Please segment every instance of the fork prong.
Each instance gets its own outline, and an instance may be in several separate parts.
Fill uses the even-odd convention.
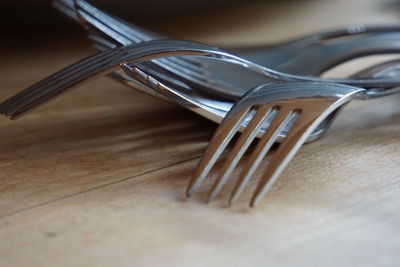
[[[97,13],[93,14],[97,9],[81,1],[77,1],[79,18],[92,27],[94,26],[101,34],[97,33],[89,35],[89,37],[95,44],[96,49],[104,50],[103,47],[107,47],[113,45],[107,39],[101,36],[102,35],[108,36],[120,44],[125,45],[147,41],[154,38],[145,35],[137,30],[133,32],[133,28],[126,29],[126,24],[122,29],[114,25],[124,24],[119,22],[118,24],[110,23],[110,25],[106,25],[96,17]],[[196,81],[202,84],[206,83],[207,79],[204,68],[188,58],[178,57],[167,57],[154,60],[152,62],[173,73],[179,73],[180,76],[188,80]],[[89,30],[92,32],[89,26]]]
[[[281,110],[271,123],[267,129],[265,133],[259,141],[256,147],[250,157],[245,167],[242,171],[237,181],[230,197],[229,204],[233,204],[237,200],[241,194],[256,170],[272,146],[275,142],[279,134],[287,125],[293,121],[297,114],[291,111]]]
[[[303,108],[301,113],[285,138],[278,148],[262,177],[252,197],[250,204],[253,207],[259,203],[267,193],[290,161],[294,156],[308,137],[321,121],[323,119],[329,114],[326,110],[331,103],[334,102],[334,99],[322,101],[320,99],[317,106],[315,102],[312,105],[312,110],[307,110],[306,104]]]
[[[79,9],[78,15],[82,22],[83,24],[84,22],[86,27],[90,32],[93,27],[94,27],[103,34],[107,35],[108,36],[117,42],[122,45],[128,45],[133,43],[137,43],[143,41],[148,41],[146,40],[142,40],[138,38],[134,38],[131,36],[128,37],[120,32],[109,26],[104,24],[93,17],[91,15],[84,12]]]
[[[208,202],[215,198],[220,191],[227,180],[230,176],[240,160],[258,133],[261,128],[269,118],[270,119],[277,112],[269,106],[265,105],[260,107],[259,107],[254,116],[246,128],[241,135],[239,139],[235,144],[235,145],[220,171],[218,177],[215,181],[210,191],[208,198]]]
[[[121,44],[124,45],[152,40],[161,37],[159,36],[145,31],[145,30],[133,25],[131,25],[119,19],[104,13],[88,3],[80,0],[75,0],[77,8],[76,12],[79,14],[79,18],[92,27],[94,26],[97,30],[110,37]],[[182,75],[188,79],[197,80],[204,82],[206,81],[203,67],[195,60],[191,58],[172,57],[168,58],[158,59],[153,62],[174,73],[182,73]],[[100,43],[100,46],[96,45],[96,47],[102,48],[104,45],[103,36],[97,36],[97,38],[90,38],[96,43]],[[107,20],[108,24],[104,24],[104,21],[100,20],[98,16],[102,16]],[[94,35],[98,35],[97,31]]]
[[[133,25],[123,20],[112,15],[106,13],[96,7],[85,1],[79,0],[75,0],[76,4],[75,10],[81,15],[83,19],[89,19],[94,22],[96,26],[100,26],[97,30],[107,29],[119,34],[119,36],[123,36],[129,40],[129,45],[133,42],[147,41],[157,39],[161,37],[160,35],[148,31],[135,25]]]
[[[67,74],[70,75],[74,73],[78,73],[88,68],[92,65],[99,60],[99,57],[103,56],[108,56],[106,52],[101,55],[100,54],[93,56],[89,57],[61,70],[45,79],[38,82],[26,89],[20,92],[16,95],[12,97],[0,104],[2,108],[1,108],[3,115],[6,111],[11,112],[16,109],[20,105],[25,105],[26,101],[30,101],[32,97],[36,97],[39,95],[39,91],[43,91],[46,87],[59,80],[60,77],[65,77]]]
[[[145,43],[125,46],[112,50],[108,50],[86,58],[79,61],[24,90],[0,104],[0,109],[1,113],[11,118],[15,118],[20,115],[68,90],[77,85],[85,81],[96,78],[101,75],[105,75],[115,70],[120,69],[120,65],[125,62],[133,64],[162,57],[185,55],[213,55],[224,54],[224,52],[217,50],[213,51],[209,46],[201,44],[183,41],[153,41]]]
[[[114,54],[108,51],[103,53],[88,57],[52,75],[45,79],[40,81],[26,89],[22,91],[0,104],[1,114],[8,115],[6,116],[14,117],[15,113],[22,109],[26,106],[38,100],[53,90],[52,88],[56,86],[61,86],[69,82],[71,78],[83,75],[82,72],[86,72],[89,70],[99,62],[109,58]]]
[[[186,192],[186,196],[190,197],[193,192],[199,187],[218,159],[222,153],[233,137],[240,128],[243,122],[248,116],[251,112],[250,107],[242,110],[233,116],[228,119],[225,119],[218,128],[206,150],[203,157],[201,161],[196,169],[195,173],[188,185]]]
[[[261,200],[267,193],[275,182],[283,170],[301,146],[303,142],[301,142],[301,136],[307,129],[306,124],[302,129],[297,131],[290,131],[285,140],[281,143],[272,160],[267,168],[252,197],[250,205],[253,207],[258,204]],[[301,118],[299,118],[299,123],[301,123]]]

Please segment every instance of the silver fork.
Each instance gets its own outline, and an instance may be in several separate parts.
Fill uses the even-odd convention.
[[[24,90],[0,104],[0,113],[15,119],[66,91],[85,81],[121,68],[128,73],[136,73],[142,81],[146,79],[146,84],[159,94],[195,112],[216,122],[220,122],[232,105],[232,102],[212,99],[208,96],[179,90],[179,83],[167,84],[139,70],[125,69],[136,63],[161,57],[183,55],[201,55],[223,60],[232,64],[238,64],[253,72],[269,77],[271,82],[288,81],[305,81],[309,80],[313,81],[316,79],[289,75],[284,75],[264,68],[258,65],[210,46],[196,43],[179,41],[152,41],[103,52],[99,54],[85,59],[39,82]],[[377,86],[382,85],[392,87],[399,84],[399,78],[393,79],[351,80],[357,82],[363,82],[367,81]],[[309,143],[319,138],[329,126],[334,116],[330,116],[330,119],[321,124],[309,138]],[[382,89],[372,91],[374,97],[382,95]],[[286,135],[284,130],[279,137],[278,141]],[[398,88],[389,92],[395,93]],[[111,63],[119,65],[111,65]]]
[[[322,79],[295,76],[282,73],[263,67],[232,55],[228,56],[224,53],[229,60],[223,62],[225,63],[234,60],[244,66],[246,66],[247,72],[251,74],[247,81],[251,83],[244,86],[238,86],[239,81],[235,80],[225,79],[224,83],[231,83],[232,86],[228,86],[229,89],[238,88],[241,92],[236,91],[237,97],[257,85],[267,82],[303,80],[320,81]],[[50,97],[40,97],[44,93],[40,90],[48,90],[44,87],[41,87],[41,82],[25,90],[1,104],[1,112],[6,115],[14,118],[21,115],[26,112],[57,94],[45,93]],[[200,73],[199,69],[192,65],[192,69],[183,74],[189,79],[199,82],[184,89],[198,88],[205,86],[209,95],[213,90],[217,92],[220,84],[215,84],[215,79],[211,82],[207,76]],[[370,79],[360,80],[356,79],[344,80],[325,80],[332,82],[339,82],[368,87],[390,87],[399,85],[399,79],[395,77],[391,79]],[[149,75],[149,77],[154,77],[162,82],[169,82],[175,90],[185,84],[181,79],[177,79],[161,73],[157,70],[152,69],[152,72],[158,75]],[[147,75],[146,70],[144,71],[132,67],[124,62],[120,63],[126,73],[140,80],[139,76],[143,74]],[[64,0],[59,2],[75,5],[85,3],[81,1]],[[216,116],[211,112],[208,113],[213,120],[219,121],[221,112]],[[212,102],[212,99],[206,99],[207,105]],[[242,71],[240,77],[242,79],[246,71]],[[125,75],[122,79],[126,79],[129,84],[132,80],[127,79]],[[176,67],[170,65],[169,67],[177,71]],[[230,90],[230,94],[235,94],[235,90]],[[215,105],[207,110],[215,110]],[[119,34],[113,38],[122,38]],[[226,104],[219,102],[225,106],[229,105],[229,103]],[[84,14],[77,13],[78,17]],[[98,21],[94,21],[93,23],[101,23]],[[66,70],[70,71],[71,67]],[[105,29],[109,29],[108,25]],[[394,44],[397,48],[397,43]],[[43,84],[46,85],[46,80]],[[257,77],[257,79],[252,78]]]
[[[317,45],[325,44],[336,40],[342,38],[350,39],[362,35],[370,35],[373,33],[379,33],[400,32],[400,25],[382,25],[378,26],[362,25],[351,25],[345,28],[322,32],[313,34],[279,44],[266,46],[253,47],[231,48],[226,50],[264,66],[271,67],[283,72],[291,73],[292,69],[301,70],[303,75],[310,75],[310,73],[305,73],[306,67],[315,65],[314,59],[313,64],[304,62],[293,64],[288,61],[302,54],[306,48]],[[82,24],[92,33],[89,37],[94,41],[94,45],[97,49],[102,50],[128,44],[157,39],[165,39],[166,37],[149,31],[115,17],[82,0],[57,0],[52,3],[56,8],[74,20]],[[163,63],[172,63],[171,67],[177,68],[177,72],[185,72],[185,67],[202,62],[194,58],[175,58],[173,59],[165,59]],[[286,62],[285,66],[280,66]],[[292,74],[301,74],[295,72]]]
[[[152,41],[144,43],[120,47],[112,50],[108,50],[83,59],[40,81],[17,94],[0,104],[0,114],[6,115],[12,119],[16,119],[29,111],[41,105],[67,91],[90,80],[120,69],[124,62],[135,62],[137,63],[161,57],[181,55],[200,55],[221,58],[227,57],[233,59],[233,56],[208,45],[190,42],[168,40],[170,41]]]
[[[243,96],[227,115],[216,131],[187,189],[187,197],[191,196],[193,192],[199,188],[236,133],[243,127],[242,133],[229,154],[218,174],[208,196],[208,202],[215,198],[231,175],[246,151],[255,138],[262,127],[267,129],[253,150],[232,191],[229,202],[231,204],[237,200],[274,143],[280,131],[289,126],[290,130],[287,135],[273,155],[251,198],[250,205],[254,206],[261,201],[290,161],[315,128],[330,114],[351,100],[357,98],[363,98],[366,90],[360,88],[337,84],[327,83],[302,82],[261,85]],[[250,121],[244,126],[243,121]]]
[[[399,52],[400,35],[376,35],[370,36],[371,33],[394,32],[400,32],[400,25],[371,26],[355,25],[346,28],[315,34],[277,45],[270,49],[263,48],[251,49],[241,49],[236,51],[251,58],[252,62],[263,64],[283,72],[306,75],[318,75],[329,68],[348,60],[360,56],[381,53]],[[185,84],[185,88],[199,90],[206,90],[208,94],[214,94],[220,97],[234,100],[241,96],[250,89],[259,84],[250,82],[261,78],[248,77],[250,87],[234,86],[241,82],[233,78],[231,82],[222,81],[218,78],[230,71],[222,66],[204,59],[191,57],[189,58],[167,58],[159,59],[150,63],[145,63],[138,65],[139,69],[156,78],[161,78],[170,82],[171,78],[176,81],[173,75],[177,75],[181,83]],[[52,3],[60,10],[85,26],[92,33],[91,37],[98,49],[102,50],[121,45],[125,45],[160,38],[165,38],[136,26],[123,21],[104,12],[82,0],[57,0]],[[340,37],[354,37],[361,34],[367,39],[353,40],[346,42],[337,42],[330,45],[326,44]],[[137,78],[135,72],[130,75]],[[195,82],[195,86],[191,86],[191,82]]]
[[[130,59],[130,56],[134,56],[141,55],[140,52],[145,53],[141,62],[157,58],[181,55],[205,56],[222,61],[226,64],[242,66],[238,73],[243,76],[243,72],[247,71],[255,75],[261,75],[264,81],[272,82],[295,81],[323,81],[347,83],[353,85],[359,85],[367,87],[389,88],[397,86],[400,82],[399,77],[379,79],[328,79],[291,75],[282,73],[266,68],[210,46],[197,43],[178,41],[151,41],[144,43],[118,48],[106,51],[85,59],[43,80],[24,90],[0,104],[0,113],[12,118],[16,118],[51,99],[70,88],[70,83],[72,80],[74,84],[81,81],[77,78],[85,77],[82,81],[87,79],[93,74],[93,78],[102,73],[110,73],[107,68],[111,68],[110,62],[117,64],[116,61],[120,59],[119,64],[126,73],[138,75],[144,73],[138,69],[131,70],[128,63],[132,64],[137,63],[134,58]],[[222,112],[212,99],[203,97],[207,103],[204,106],[212,105],[206,110],[212,109],[217,110],[217,118],[220,118]],[[155,90],[162,92],[158,87],[158,82],[152,84],[150,81],[149,85]],[[73,79],[65,79],[64,74],[74,74]],[[179,81],[172,82],[172,88],[179,87]],[[100,65],[101,60],[108,60],[106,65]],[[150,80],[159,81],[150,75]],[[113,66],[113,70],[121,69]],[[220,105],[224,102],[218,102]]]
[[[184,85],[186,89],[206,87],[208,94],[218,91],[222,84],[229,83],[232,85],[227,88],[222,88],[226,95],[234,95],[238,97],[253,87],[253,83],[254,74],[258,72],[258,79],[255,79],[256,85],[268,82],[278,81],[311,80],[318,81],[319,79],[300,77],[277,72],[273,70],[245,62],[243,65],[251,65],[249,69],[252,74],[249,80],[250,84],[246,86],[237,86],[237,80],[232,81],[228,80],[221,83],[215,83],[215,79],[210,82],[210,75],[205,75],[201,72],[207,69],[203,67],[198,67],[194,63],[190,68],[186,60],[186,65],[172,64],[172,58],[161,58],[157,62],[168,62],[160,65],[164,68],[175,72],[179,72],[179,78],[184,78],[196,82],[196,84],[188,87],[182,81],[161,73],[159,69],[150,69],[143,67],[146,75],[146,70],[158,80],[170,82],[174,85]],[[85,22],[90,22],[90,26],[95,26],[106,34],[111,38],[123,44],[141,40],[145,40],[154,37],[148,37],[145,32],[141,34],[124,23],[116,23],[119,21],[111,17],[103,14],[104,13],[83,1],[79,0],[59,0],[54,3],[67,14]],[[41,104],[41,101],[32,102],[32,98],[35,98],[35,94],[32,89],[20,93],[11,99],[2,104],[3,113],[10,114],[10,117],[15,117],[11,114],[15,113],[19,106],[31,102],[33,107],[37,104]],[[398,79],[394,78],[392,81],[371,79],[360,80],[356,79],[350,80],[328,80],[331,82],[339,82],[368,87],[394,86],[398,84]],[[143,73],[142,69],[132,68],[122,61],[123,68],[127,74],[141,80],[137,73]],[[103,15],[103,21],[97,20],[95,15]],[[133,83],[125,76],[120,77],[128,83]],[[40,93],[40,84],[37,84],[35,92]],[[377,31],[383,30],[378,28],[372,28]],[[395,46],[397,49],[397,42]]]

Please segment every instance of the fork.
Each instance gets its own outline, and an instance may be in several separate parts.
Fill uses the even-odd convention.
[[[275,45],[252,47],[230,48],[226,50],[257,63],[265,66],[274,68],[281,71],[290,73],[289,70],[294,68],[301,71],[314,64],[308,64],[304,66],[304,61],[300,66],[299,63],[282,66],[281,65],[298,56],[303,53],[304,49],[314,46],[329,43],[341,38],[351,39],[357,36],[371,35],[373,33],[379,33],[400,32],[400,25],[383,25],[379,26],[363,25],[351,25],[342,29],[338,29],[316,33]],[[69,17],[83,25],[91,32],[90,38],[94,42],[94,46],[101,51],[107,48],[113,48],[117,46],[157,39],[166,39],[161,35],[151,32],[106,13],[83,0],[55,0],[52,5]],[[172,66],[176,67],[178,72],[184,72],[187,65],[194,65],[198,60],[193,58],[187,59],[180,59],[174,58],[173,63],[167,58],[164,63],[178,64]],[[310,75],[310,73],[301,73],[304,75]]]
[[[46,94],[46,79],[43,83],[39,83],[25,90],[1,104],[1,113],[13,118],[18,117],[37,106],[57,95],[59,93],[52,94],[50,91]],[[251,75],[261,77],[262,81],[255,79],[256,85],[266,82],[305,80],[321,81],[321,79],[302,77],[281,73],[258,65],[240,58],[225,53],[225,58],[239,62],[242,66],[246,66]],[[209,77],[204,77],[198,68],[192,66],[192,70],[184,74],[192,80],[196,79],[198,83],[188,87],[181,79],[164,75],[157,70],[152,69],[153,73],[158,75],[148,75],[162,82],[170,82],[175,89],[167,92],[174,91],[174,95],[182,93],[176,91],[176,88],[180,88],[183,83],[185,89],[197,88],[201,88],[202,85],[207,87],[207,94],[213,91],[217,91],[220,84],[216,84],[215,81],[208,81]],[[392,79],[369,79],[361,80],[355,79],[345,80],[325,80],[332,82],[339,82],[368,87],[387,87],[398,86],[399,80],[395,77]],[[142,76],[147,74],[145,69],[144,71],[130,66],[124,62],[120,62],[123,69],[128,75],[135,77],[137,80],[141,80]],[[70,5],[76,6],[85,2],[77,0],[76,1],[68,0],[61,0],[56,3],[66,3]],[[241,92],[237,95],[239,96],[252,87],[252,83],[244,87],[236,85],[236,88],[241,88]],[[219,120],[221,112],[220,110],[217,116],[209,112],[210,117],[213,117],[215,121]],[[123,78],[127,83],[131,83],[132,79],[126,79],[126,74]],[[82,13],[75,13],[71,11],[70,13],[81,17]],[[207,99],[206,107],[213,99]],[[173,66],[169,67],[176,71],[177,69]],[[71,66],[67,71],[73,71]],[[60,73],[53,77],[59,77]],[[152,88],[157,91],[161,91],[156,88]],[[48,95],[42,98],[42,94]],[[147,86],[144,90],[149,91]],[[243,72],[240,77],[243,78]],[[229,103],[223,106],[229,106]],[[157,96],[161,95],[157,92]],[[397,48],[397,43],[394,44]],[[136,87],[139,84],[135,83]],[[211,110],[215,109],[212,106]],[[228,80],[227,83],[232,82]],[[158,85],[158,83],[153,84]]]
[[[378,33],[399,32],[400,26],[396,25],[375,26],[355,25],[342,29],[319,33],[290,41],[270,48],[234,49],[241,56],[248,57],[254,62],[266,65],[282,72],[306,75],[319,75],[326,70],[347,60],[361,56],[380,53],[399,52],[399,35],[371,35],[371,33]],[[176,75],[185,86],[191,90],[205,90],[209,94],[215,94],[216,96],[234,100],[241,96],[247,91],[259,84],[253,84],[249,87],[235,86],[239,81],[233,80],[228,85],[218,80],[218,75],[212,73],[216,69],[224,75],[223,71],[219,70],[220,65],[214,63],[210,64],[207,60],[191,57],[189,58],[164,58],[138,65],[139,69],[154,77],[161,77],[165,80],[172,79]],[[52,4],[65,14],[84,25],[92,33],[90,37],[94,42],[97,49],[102,50],[115,47],[164,37],[123,21],[106,13],[82,0],[56,0]],[[347,37],[347,42],[337,42],[338,37]],[[363,35],[366,38],[354,40],[355,36]],[[135,78],[135,73],[130,74]],[[196,86],[191,85],[193,81]]]
[[[141,33],[144,37],[124,23],[116,24],[117,20],[109,16],[104,16],[109,20],[103,21],[96,20],[95,14],[105,14],[82,0],[59,0],[55,2],[56,6],[70,16],[76,17],[84,22],[90,22],[91,26],[96,25],[98,29],[103,31],[113,38],[121,43],[129,43],[135,40],[144,40],[147,38],[145,33]],[[202,72],[206,68],[199,68],[194,64],[189,67],[190,64],[185,66],[181,65],[182,69],[177,68],[178,64],[173,65],[169,64],[161,64],[162,67],[176,72],[182,70],[179,76],[196,82],[196,84],[188,87],[183,81],[161,74],[159,69],[149,69],[143,66],[144,71],[128,66],[125,62],[121,62],[121,66],[128,75],[140,80],[138,73],[147,75],[146,71],[150,71],[150,75],[162,81],[164,80],[173,84],[183,85],[187,88],[200,88],[204,86],[208,95],[218,91],[223,83],[216,83],[215,80],[210,81],[210,75],[203,75]],[[41,104],[43,101],[31,101],[36,98],[36,93],[40,95],[40,84],[37,84],[34,90],[29,89],[18,94],[2,104],[2,112],[11,117],[17,117],[12,114],[19,114],[19,116],[37,105]],[[242,61],[244,66],[249,65],[253,76],[255,72],[259,76],[255,85],[267,82],[280,81],[307,80],[311,80],[318,81],[319,79],[295,76],[282,73],[246,62]],[[363,80],[328,80],[331,82],[339,82],[368,87],[377,87],[396,86],[398,83],[398,79],[386,80],[367,79]],[[245,87],[239,86],[228,86],[228,90],[221,88],[227,94],[233,94],[238,97],[251,88],[253,83]],[[21,113],[18,112],[19,107],[31,105]],[[171,64],[171,58],[163,58],[158,60],[161,62],[168,60]],[[79,12],[80,8],[89,12],[87,14]],[[122,33],[116,30],[116,25],[123,30]],[[372,29],[380,32],[381,29],[378,27]],[[119,76],[122,80],[126,80],[126,75],[123,77]],[[234,80],[230,85],[237,84]],[[111,26],[107,26],[107,22],[110,22]],[[397,41],[394,46],[397,50]],[[132,83],[128,78],[127,83]],[[241,91],[233,90],[235,88]],[[261,76],[262,82],[259,81]],[[332,33],[331,36],[336,35]],[[128,37],[124,36],[125,33]]]
[[[136,59],[140,56],[140,62],[157,58],[181,55],[207,56],[215,60],[219,60],[231,65],[236,65],[241,66],[243,71],[248,71],[256,75],[261,75],[264,81],[272,82],[295,81],[323,81],[347,83],[351,85],[359,85],[367,87],[389,88],[397,86],[400,82],[399,77],[384,79],[328,79],[308,77],[285,74],[266,68],[211,46],[197,43],[181,41],[163,41],[153,41],[117,48],[113,50],[108,50],[83,60],[43,80],[24,90],[0,104],[0,113],[14,119],[64,92],[79,83],[89,79],[91,74],[93,78],[105,73],[110,73],[109,69],[116,70],[120,69],[117,65],[121,67],[127,73],[146,74],[138,69],[134,70],[129,69],[130,65],[125,63],[138,63]],[[161,91],[158,87],[160,83],[153,76],[148,76],[153,89]],[[212,103],[212,99],[207,99],[208,104]],[[176,86],[180,82],[178,81],[172,85]],[[72,78],[67,75],[73,74]]]
[[[232,56],[222,51],[217,50],[213,47],[204,44],[181,41],[152,41],[144,43],[120,47],[112,50],[108,50],[83,59],[40,81],[17,94],[0,104],[0,114],[6,115],[12,119],[16,119],[29,111],[41,105],[67,91],[90,80],[117,70],[121,69],[121,65],[125,62],[140,62],[166,56],[183,55],[200,55],[224,58],[224,57],[235,58]]]
[[[250,91],[239,100],[227,115],[216,131],[204,154],[186,191],[186,195],[190,197],[194,191],[198,189],[239,129],[243,127],[240,137],[234,145],[218,174],[208,195],[208,201],[213,200],[218,194],[255,138],[262,127],[266,128],[265,132],[253,150],[233,188],[230,196],[229,203],[235,203],[275,142],[280,131],[289,126],[290,130],[272,157],[265,171],[254,192],[250,202],[250,206],[255,206],[262,200],[284,169],[316,127],[333,112],[353,99],[365,97],[365,89],[338,84],[314,82],[293,82],[291,83],[283,83],[262,85]],[[249,122],[244,126],[242,125],[245,120]]]
[[[108,50],[97,55],[85,59],[29,87],[0,104],[0,113],[12,119],[18,118],[35,108],[86,81],[122,68],[127,73],[136,73],[149,86],[159,94],[195,112],[216,122],[220,122],[232,105],[232,102],[213,99],[206,95],[185,92],[179,89],[179,83],[167,84],[139,70],[126,69],[133,64],[161,57],[183,55],[201,55],[206,56],[242,66],[251,71],[269,78],[270,82],[295,81],[314,81],[315,78],[302,77],[282,74],[265,68],[236,56],[207,45],[181,41],[165,41],[154,41]],[[371,86],[393,87],[399,84],[399,78],[385,79],[347,80],[356,83],[369,82]],[[329,120],[323,122],[309,138],[309,142],[316,140],[321,136],[331,123],[334,116],[332,115]],[[381,95],[381,89],[373,91],[374,97]],[[286,135],[284,130],[279,137],[278,142]],[[389,91],[394,94],[399,88]]]

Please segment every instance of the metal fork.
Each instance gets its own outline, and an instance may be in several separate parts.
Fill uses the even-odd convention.
[[[135,57],[140,56],[140,62],[157,58],[181,55],[186,55],[207,56],[226,63],[227,64],[241,66],[240,74],[245,71],[251,72],[254,75],[261,75],[263,81],[267,81],[272,83],[286,81],[323,81],[347,83],[353,85],[358,85],[375,88],[387,88],[398,86],[400,82],[398,77],[393,78],[375,79],[326,79],[291,75],[282,73],[266,68],[210,46],[202,44],[182,41],[152,41],[144,43],[118,48],[113,50],[109,50],[81,61],[65,69],[22,91],[4,102],[0,104],[0,114],[4,114],[11,118],[16,118],[51,99],[70,88],[70,81],[75,85],[80,82],[89,79],[92,74],[94,78],[103,73],[110,73],[109,69],[116,70],[121,68],[109,64],[116,64],[128,73],[141,73],[138,69],[133,71],[129,68],[130,64],[138,63]],[[154,80],[152,88],[161,92],[158,87],[158,79],[147,76]],[[211,105],[211,109],[218,109],[212,99],[207,98],[206,103]],[[65,78],[64,74],[70,74],[74,74],[73,79]],[[172,86],[179,86],[179,81],[175,81]],[[220,116],[221,110],[217,114]],[[107,60],[105,63],[101,60]]]
[[[250,206],[255,206],[266,194],[290,161],[315,128],[330,114],[354,98],[363,98],[366,90],[360,88],[337,84],[327,83],[301,82],[290,83],[270,84],[260,86],[249,92],[232,108],[216,131],[187,189],[188,198],[202,183],[236,133],[243,127],[242,133],[229,154],[218,174],[208,196],[208,202],[215,198],[231,175],[244,154],[262,127],[267,129],[253,150],[231,193],[229,204],[234,203],[240,195],[274,143],[280,131],[289,126],[290,129],[286,137],[275,152],[255,190],[250,202]],[[247,125],[243,126],[244,121],[248,121]]]
[[[264,66],[272,67],[282,72],[306,75],[319,75],[329,68],[353,58],[370,54],[399,52],[399,35],[371,35],[371,33],[377,33],[400,32],[400,25],[369,26],[361,25],[354,25],[346,28],[318,33],[277,45],[270,49],[265,47],[254,49],[235,49],[239,56],[249,57],[253,63],[260,63]],[[250,87],[234,86],[240,82],[234,79],[228,84],[224,81],[220,81],[219,77],[225,75],[224,66],[219,65],[200,58],[166,58],[160,59],[135,66],[153,77],[176,81],[174,75],[190,90],[204,90],[211,94],[221,97],[234,100],[258,84],[250,84]],[[164,37],[138,27],[106,13],[82,0],[57,0],[52,3],[55,7],[83,25],[92,33],[90,37],[94,42],[96,48],[102,50],[111,48],[121,45],[125,45]],[[347,42],[337,42],[327,45],[340,37],[346,37],[351,40]],[[365,36],[365,39],[353,39],[360,35]],[[131,76],[137,78],[134,71]],[[249,77],[250,81],[255,79]],[[215,76],[214,71],[218,72]],[[126,69],[135,69],[127,67]],[[191,83],[195,83],[194,87]]]
[[[17,94],[0,104],[0,113],[14,119],[58,96],[63,93],[87,81],[120,69],[122,64],[126,62],[136,62],[136,63],[161,57],[180,55],[201,55],[219,58],[229,57],[232,58],[230,54],[217,50],[213,47],[206,45],[197,43],[181,41],[174,41],[152,41],[144,43],[120,47],[112,50],[108,50],[83,59],[35,84]]]
[[[344,28],[316,33],[292,40],[274,45],[266,45],[255,47],[228,48],[224,49],[254,62],[284,72],[296,74],[301,74],[291,70],[302,71],[302,75],[311,75],[311,73],[306,73],[307,69],[306,66],[311,66],[315,65],[315,58],[312,65],[305,62],[292,64],[288,62],[292,59],[302,54],[306,48],[313,47],[329,43],[335,41],[340,38],[354,39],[354,37],[370,35],[373,33],[387,33],[400,31],[400,25],[380,25],[376,26],[368,25],[351,25]],[[113,16],[88,3],[83,0],[57,0],[52,3],[60,11],[74,20],[85,26],[91,33],[89,37],[94,43],[95,48],[102,50],[128,44],[157,39],[165,39],[166,37],[149,31]],[[176,68],[176,72],[185,72],[186,67],[192,65],[197,66],[202,61],[194,58],[176,58],[154,61],[154,63],[171,63],[172,71]]]
[[[243,86],[238,86],[236,80],[232,81],[229,79],[222,82],[227,83],[231,83],[232,86],[228,86],[228,89],[239,88],[240,92],[236,91],[237,97],[241,96],[245,92],[257,85],[267,82],[303,80],[321,81],[322,79],[295,76],[275,71],[237,57],[232,55],[227,56],[224,52],[225,58],[229,58],[227,62],[234,60],[247,68],[247,72],[251,74],[250,78],[258,77],[258,79],[249,79],[250,84]],[[1,104],[1,112],[13,118],[19,116],[52,97],[49,96],[59,95],[57,94],[45,93],[47,84],[45,79],[44,86],[39,83],[27,89]],[[184,89],[200,88],[202,86],[206,87],[206,93],[210,94],[213,90],[217,92],[220,84],[215,84],[215,78],[212,82],[207,75],[202,75],[198,68],[192,65],[192,70],[188,71],[180,76],[184,75],[189,79],[198,82]],[[344,80],[328,80],[331,82],[339,82],[368,87],[386,87],[397,86],[399,83],[399,79],[393,76],[392,79],[370,79],[360,80],[356,79]],[[154,76],[156,80],[170,82],[173,88],[178,88],[185,84],[182,80],[160,73],[160,70],[152,69],[151,72],[158,75],[148,75],[150,78]],[[140,80],[143,73],[147,76],[146,70],[133,68],[125,62],[120,63],[126,73]],[[58,2],[76,5],[84,3],[78,0],[64,0]],[[176,71],[176,67],[165,64]],[[49,97],[41,97],[42,93],[48,95]],[[82,13],[72,13],[82,17]],[[230,90],[230,94],[235,94],[235,90]],[[221,116],[214,117],[217,122]],[[121,38],[120,34],[113,37],[116,38]],[[241,78],[243,78],[245,72],[241,72]],[[67,71],[73,71],[71,66]],[[157,91],[157,87],[152,89]],[[109,29],[108,25],[105,29]],[[225,60],[223,64],[227,64]],[[394,44],[397,48],[397,43]],[[126,79],[126,74],[123,78]],[[100,23],[99,21],[93,22]],[[188,66],[186,69],[190,69]]]

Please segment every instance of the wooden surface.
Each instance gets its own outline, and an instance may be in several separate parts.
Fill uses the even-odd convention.
[[[185,201],[183,192],[202,153],[216,126],[192,113],[136,92],[107,78],[102,78],[72,92],[15,122],[0,117],[0,266],[295,266],[400,266],[400,96],[365,102],[354,102],[343,111],[328,134],[321,140],[303,147],[261,205],[255,209],[248,209],[245,198],[236,206],[227,209],[225,197],[209,205],[204,204],[204,193]],[[201,25],[194,19],[175,20],[163,28],[167,33],[183,38],[221,44],[266,42],[333,26],[363,22],[387,22],[396,20],[392,5],[384,1],[309,1],[286,1],[272,5],[261,2],[227,10],[222,15],[208,14],[207,23]],[[1,100],[32,83],[90,53],[87,41],[69,39],[55,38],[48,44],[38,40],[34,46],[17,46],[2,51],[0,66]],[[238,13],[247,15],[239,24]],[[154,24],[148,26],[161,30],[161,26]]]

